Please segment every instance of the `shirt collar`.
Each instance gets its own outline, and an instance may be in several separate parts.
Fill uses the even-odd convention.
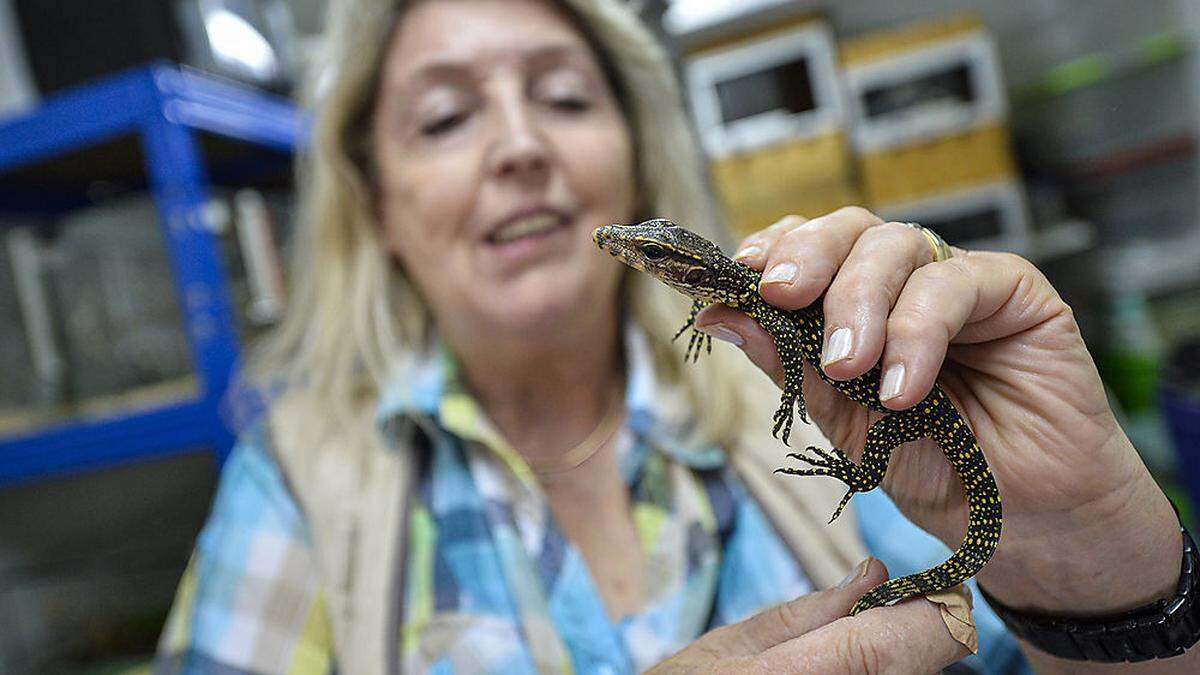
[[[496,453],[522,478],[533,479],[528,466],[501,436],[464,386],[456,361],[447,346],[439,340],[423,351],[406,353],[395,365],[379,400],[376,420],[385,429],[407,422],[421,424],[426,421],[454,435],[481,443]],[[634,437],[658,448],[678,461],[700,470],[720,467],[724,462],[724,453],[717,447],[693,442],[690,438],[695,419],[682,386],[662,381],[657,375],[648,336],[635,322],[627,321],[623,333],[627,373],[626,395],[626,428]]]

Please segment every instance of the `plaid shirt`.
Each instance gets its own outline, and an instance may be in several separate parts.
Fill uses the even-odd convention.
[[[401,415],[426,415],[435,427],[409,518],[401,651],[406,671],[447,673],[526,672],[628,673],[647,669],[708,630],[813,590],[810,583],[727,464],[721,449],[684,444],[689,418],[678,397],[658,387],[643,336],[633,329],[627,333],[628,378],[626,423],[618,438],[621,467],[630,489],[632,514],[646,564],[645,604],[638,612],[611,622],[581,555],[554,524],[545,497],[527,464],[497,433],[463,387],[453,362],[444,351],[402,375],[380,400],[381,424]],[[243,437],[224,468],[214,507],[181,585],[160,645],[160,671],[328,673],[333,669],[332,640],[304,520],[260,434]]]
[[[409,518],[401,649],[405,671],[446,673],[535,672],[627,673],[647,668],[712,627],[739,620],[767,606],[810,592],[811,585],[729,468],[720,449],[683,445],[688,419],[679,400],[657,386],[642,336],[630,330],[625,339],[629,362],[626,423],[619,439],[622,469],[630,488],[633,515],[648,573],[643,609],[614,623],[610,621],[579,552],[559,532],[528,465],[496,433],[461,384],[452,360],[441,354],[402,374],[380,400],[379,420],[382,425],[400,415],[425,415],[439,429],[426,456]],[[334,670],[331,632],[304,519],[270,455],[268,439],[253,432],[243,437],[225,466],[210,518],[200,537],[160,643],[159,672],[328,673]],[[949,555],[944,546],[905,520],[881,491],[856,496],[854,504],[865,545],[897,575],[928,567]],[[959,665],[997,675],[1029,672],[1014,641],[976,593],[980,654]]]

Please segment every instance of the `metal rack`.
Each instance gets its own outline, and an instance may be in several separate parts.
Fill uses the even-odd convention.
[[[239,355],[236,327],[216,238],[206,225],[204,212],[212,187],[201,138],[234,140],[249,147],[290,155],[305,136],[306,120],[290,103],[277,97],[160,62],[126,72],[51,97],[30,111],[0,123],[0,179],[66,160],[64,156],[132,135],[140,146],[148,188],[156,205],[197,384],[196,394],[188,400],[165,402],[154,407],[74,419],[0,439],[0,486],[202,448],[212,449],[220,463],[232,445],[233,438],[217,411]],[[51,196],[0,191],[0,208],[32,210],[63,210],[71,207],[70,190],[46,190]],[[86,174],[88,166],[71,169]]]

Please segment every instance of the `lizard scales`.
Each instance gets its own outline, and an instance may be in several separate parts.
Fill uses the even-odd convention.
[[[691,327],[693,331],[684,360],[698,358],[704,337],[694,328],[695,315],[706,305],[718,303],[741,309],[772,336],[784,368],[784,384],[780,407],[775,412],[773,433],[787,444],[795,409],[807,421],[802,393],[803,363],[808,362],[824,381],[858,404],[885,415],[870,425],[861,461],[855,463],[839,448],[822,449],[814,446],[787,456],[809,465],[804,468],[780,468],[776,472],[804,476],[833,476],[849,488],[829,522],[835,520],[855,493],[873,490],[883,479],[893,449],[904,443],[928,437],[936,442],[962,481],[968,509],[968,526],[962,543],[947,560],[928,570],[886,581],[864,594],[853,607],[850,614],[955,586],[975,575],[991,557],[1000,538],[1002,515],[999,491],[976,438],[945,392],[936,384],[926,398],[903,412],[884,408],[877,396],[881,374],[879,366],[856,378],[840,382],[827,377],[820,368],[824,323],[819,301],[797,311],[784,310],[766,303],[757,292],[761,273],[724,255],[714,243],[667,220],[655,219],[632,225],[614,225],[598,228],[592,235],[598,246],[634,268],[644,271],[691,298],[694,303],[687,321],[676,337]]]

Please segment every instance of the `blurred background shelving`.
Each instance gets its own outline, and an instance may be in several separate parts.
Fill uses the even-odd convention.
[[[49,98],[33,110],[0,124],[0,211],[15,223],[6,234],[20,319],[32,368],[28,418],[56,421],[23,429],[18,414],[9,414],[0,441],[0,486],[89,465],[170,452],[201,444],[222,455],[232,440],[217,411],[238,355],[239,335],[221,255],[219,233],[227,227],[220,190],[238,190],[243,202],[248,190],[278,190],[288,185],[290,156],[303,130],[299,114],[284,101],[166,65],[155,65],[111,77]]]
[[[1013,250],[1035,260],[1071,304],[1132,437],[1159,479],[1179,494],[1200,498],[1200,441],[1193,430],[1200,392],[1194,379],[1172,376],[1185,370],[1200,334],[1200,177],[1198,157],[1200,6],[1186,0],[1165,0],[1132,4],[1109,0],[1085,3],[1051,0],[1017,3],[982,0],[787,2],[782,0],[718,3],[681,1],[648,4],[672,37],[684,73],[711,60],[714,50],[733,51],[798,20],[820,24],[837,38],[847,112],[840,127],[849,160],[840,165],[809,151],[803,161],[817,161],[846,185],[837,200],[857,197],[885,217],[924,222],[965,246]],[[758,175],[787,175],[785,162],[757,168]],[[811,180],[799,168],[778,182],[791,185]],[[717,157],[714,178],[720,189],[729,160]],[[982,138],[989,125],[1003,142],[991,145]],[[967,40],[980,41],[975,57],[967,56]],[[838,205],[812,200],[811,212]],[[992,70],[999,74],[999,92],[993,88]],[[806,210],[795,197],[789,210]],[[771,220],[756,212],[747,221]]]
[[[286,99],[160,62],[48,95],[35,107],[0,120],[0,290],[0,310],[5,318],[0,353],[6,374],[0,387],[0,614],[0,672],[26,672],[109,654],[142,653],[152,645],[210,499],[218,466],[234,440],[220,409],[241,345],[278,316],[283,296],[274,240],[283,237],[290,207],[292,154],[304,136],[305,120]]]
[[[219,405],[241,350],[277,319],[285,303],[280,262],[293,214],[293,152],[305,133],[296,84],[320,51],[324,0],[126,0],[121,2],[0,0],[0,418],[0,673],[81,671],[146,659],[214,489],[219,458],[232,439]],[[756,228],[789,211],[812,215],[849,203],[864,203],[889,218],[921,221],[965,246],[1013,250],[1034,260],[1071,304],[1129,432],[1158,478],[1184,508],[1200,497],[1200,49],[1200,4],[1192,0],[1027,0],[633,0],[675,55],[713,182],[734,228]]]

